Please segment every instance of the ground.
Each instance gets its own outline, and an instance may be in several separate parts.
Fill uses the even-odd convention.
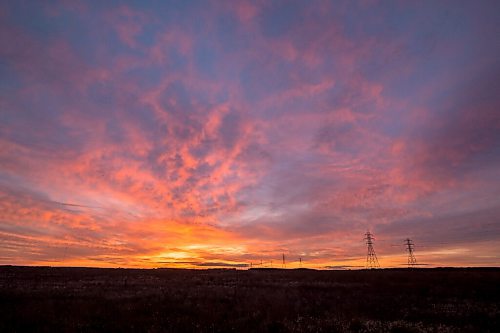
[[[150,332],[465,332],[496,332],[500,324],[500,269],[490,268],[466,269],[405,269],[334,271],[260,269],[246,270],[199,270],[157,269],[149,270],[30,267],[2,266],[0,270],[0,332],[27,331],[56,332],[95,332],[145,331]]]

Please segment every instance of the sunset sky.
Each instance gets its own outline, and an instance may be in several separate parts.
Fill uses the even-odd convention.
[[[247,267],[250,263],[279,266],[284,252],[288,265],[319,268],[364,268],[366,258],[365,231],[370,230],[375,236],[374,247],[382,267],[401,267],[407,260],[403,239],[413,238],[417,262],[433,266],[500,266],[500,1],[23,1],[13,0],[0,2],[0,264],[126,267]]]

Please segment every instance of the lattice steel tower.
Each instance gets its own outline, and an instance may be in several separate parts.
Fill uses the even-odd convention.
[[[408,256],[408,268],[413,267],[417,265],[417,263],[416,259],[414,255],[414,244],[412,240],[408,238],[406,239],[405,240],[405,244],[407,248]]]
[[[374,241],[373,235],[369,232],[371,231],[367,231],[365,234],[365,238],[368,250],[366,264],[366,268],[379,268],[380,266],[378,262],[378,260],[373,247],[373,239]]]

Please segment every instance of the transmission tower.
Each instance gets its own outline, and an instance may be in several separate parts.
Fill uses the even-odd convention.
[[[408,254],[408,266],[409,268],[413,267],[417,265],[417,263],[416,259],[414,255],[414,244],[412,240],[408,238],[406,239],[405,240],[405,244],[407,248]]]
[[[302,259],[300,256],[299,261],[299,267],[302,268]]]
[[[380,266],[378,262],[378,260],[373,247],[373,239],[374,241],[373,235],[369,232],[371,231],[367,231],[365,234],[365,238],[368,250],[366,264],[366,268],[379,268]]]
[[[283,252],[282,257],[282,268],[286,268],[285,259],[285,255]]]

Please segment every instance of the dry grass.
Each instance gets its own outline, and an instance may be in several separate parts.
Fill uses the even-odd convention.
[[[40,331],[45,332],[63,331],[82,332],[104,331],[109,332],[132,331],[161,332],[457,332],[496,332],[500,324],[500,269],[438,269],[354,271],[270,270],[237,271],[233,270],[172,270],[168,269],[148,270],[12,267],[0,267],[0,332]]]

